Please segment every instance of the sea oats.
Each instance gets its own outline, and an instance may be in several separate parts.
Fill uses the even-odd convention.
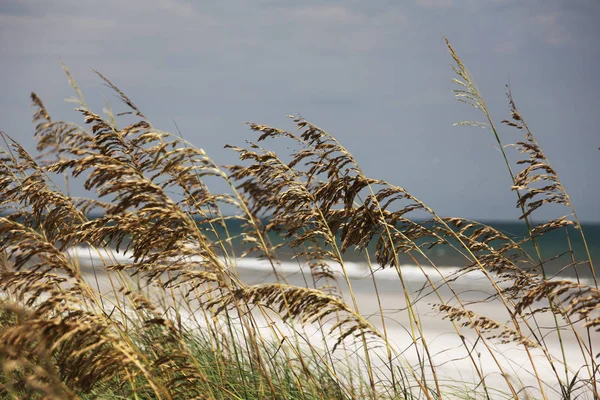
[[[571,245],[572,228],[583,231],[565,189],[508,93],[512,119],[503,123],[526,134],[515,146],[523,154],[514,173],[486,104],[456,51],[447,42],[457,76],[457,97],[482,112],[504,155],[528,234],[523,238],[466,218],[443,217],[403,187],[367,176],[352,155],[333,135],[301,117],[292,117],[297,132],[251,123],[257,138],[244,147],[230,146],[243,164],[220,167],[203,151],[182,138],[155,128],[130,98],[102,74],[97,75],[116,94],[126,111],[97,113],[89,108],[71,73],[65,68],[86,126],[53,119],[42,100],[32,92],[37,156],[32,155],[6,134],[0,133],[6,147],[0,151],[0,392],[4,397],[79,398],[112,394],[126,398],[441,398],[457,394],[452,385],[462,385],[476,397],[491,398],[499,392],[488,384],[499,376],[504,397],[520,398],[524,392],[512,377],[503,349],[515,347],[524,354],[519,369],[530,372],[529,390],[544,398],[557,392],[565,398],[586,394],[598,398],[598,357],[594,341],[600,328],[600,293],[577,274],[578,281],[549,279],[548,264],[565,262],[560,272],[579,271],[587,264],[593,276],[592,259],[581,261]],[[458,348],[450,348],[429,334],[427,308],[433,304],[456,334]],[[540,249],[545,234],[563,229],[570,250],[543,260]],[[468,364],[474,382],[446,382],[448,352],[452,362]],[[569,207],[567,214],[535,225],[531,217],[549,202]],[[83,182],[84,197],[75,198],[52,181],[62,173],[67,189],[72,182]],[[271,141],[283,141],[290,154],[275,153]],[[258,271],[268,265],[269,272],[243,271],[248,262]],[[450,259],[456,270],[452,273],[439,263]],[[567,363],[577,352],[584,366]],[[500,308],[506,321],[487,313]],[[227,190],[211,191],[216,181]],[[558,354],[550,343],[559,341]]]

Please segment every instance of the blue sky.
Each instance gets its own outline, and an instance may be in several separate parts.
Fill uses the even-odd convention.
[[[100,112],[106,100],[119,110],[118,101],[91,70],[100,70],[135,101],[156,127],[174,132],[173,118],[188,140],[205,149],[219,164],[234,163],[234,154],[222,146],[227,143],[239,145],[255,137],[243,123],[249,121],[293,129],[286,115],[298,113],[334,134],[354,154],[368,174],[404,187],[443,215],[487,219],[516,219],[515,197],[494,139],[485,129],[452,126],[455,121],[480,118],[474,111],[454,101],[451,61],[442,36],[448,37],[473,74],[496,123],[508,116],[504,85],[510,80],[517,105],[564,183],[582,220],[600,222],[600,150],[599,113],[600,3],[596,0],[545,0],[279,1],[87,0],[1,0],[0,5],[0,129],[20,139],[29,149],[33,147],[29,92],[36,91],[56,118],[80,119],[64,99],[73,95],[60,65],[61,60],[70,68],[91,107]],[[507,143],[521,139],[519,132],[503,127],[500,134]],[[539,212],[538,218],[551,218],[555,209]]]

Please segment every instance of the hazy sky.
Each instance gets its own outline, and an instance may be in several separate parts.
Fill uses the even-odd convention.
[[[239,144],[256,137],[242,122],[251,121],[293,129],[286,115],[298,113],[334,134],[354,154],[369,175],[404,187],[443,215],[488,219],[516,219],[518,213],[503,162],[492,135],[484,129],[452,126],[455,121],[480,118],[477,113],[453,99],[451,61],[442,36],[447,36],[473,74],[496,123],[508,116],[504,85],[510,80],[517,105],[564,183],[583,221],[600,221],[600,74],[600,0],[493,0],[319,1],[49,0],[0,0],[0,129],[23,141],[27,148],[33,147],[29,92],[38,92],[55,118],[81,119],[63,99],[73,95],[61,67],[61,59],[70,69],[92,108],[100,113],[106,99],[119,111],[123,107],[91,70],[98,69],[132,98],[157,128],[174,132],[173,117],[188,140],[205,149],[219,164],[234,162],[234,153],[223,148],[224,143]],[[503,127],[500,132],[506,143],[519,140],[522,132]],[[537,217],[553,217],[549,209]]]

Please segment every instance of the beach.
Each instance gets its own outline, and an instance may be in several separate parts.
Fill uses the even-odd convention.
[[[452,267],[434,269],[408,265],[400,266],[418,323],[410,317],[405,294],[395,269],[380,269],[372,274],[365,265],[349,261],[345,267],[350,278],[351,292],[341,273],[341,267],[337,267],[338,292],[350,307],[356,304],[360,313],[381,332],[394,349],[394,364],[419,370],[430,380],[434,372],[442,387],[461,398],[460,390],[481,390],[479,374],[485,376],[485,384],[497,392],[499,397],[511,396],[507,378],[520,397],[557,399],[562,398],[557,382],[557,374],[562,380],[585,375],[587,371],[580,346],[572,333],[562,329],[560,339],[557,334],[556,324],[565,325],[560,317],[556,322],[551,313],[543,313],[535,316],[535,322],[543,335],[544,347],[526,348],[515,341],[504,343],[502,338],[497,337],[502,331],[501,327],[479,335],[472,327],[460,326],[466,318],[452,322],[436,306],[440,304],[458,304],[456,298],[470,311],[506,326],[513,326],[504,304],[498,299],[488,299],[495,291],[484,273],[473,272],[456,279],[449,285],[443,283],[440,273],[447,279],[454,276]],[[291,286],[310,287],[313,283],[308,266],[292,259],[275,265],[276,275],[271,263],[265,260],[246,258],[231,266],[246,285],[268,285],[279,281]],[[315,324],[284,323],[277,312],[254,310],[254,316],[262,337],[278,342],[297,333],[313,347],[331,350],[335,342],[335,335],[329,335],[324,342],[322,329]],[[85,280],[109,300],[116,295],[104,268],[99,267],[100,261],[131,262],[130,254],[111,251],[101,254],[97,251],[81,248],[68,251],[70,257],[76,257]],[[387,369],[388,356],[380,339],[369,340],[370,367],[378,371],[380,378],[391,375]],[[201,306],[200,302],[188,299],[187,307],[180,307],[178,316],[190,330],[202,329],[202,318],[196,318],[189,309]],[[347,339],[348,346],[356,350],[354,361],[356,368],[366,370],[365,360],[360,350],[361,340]],[[425,338],[429,360],[423,364],[424,347],[421,340],[414,344],[414,337]],[[166,302],[181,305],[183,297],[182,291]],[[141,288],[152,298],[152,289],[140,281]],[[349,361],[339,348],[332,356]],[[596,332],[591,335],[592,342],[600,343],[600,334]],[[325,331],[334,321],[323,320]],[[425,283],[429,281],[434,282],[435,292]],[[565,356],[568,368],[566,373],[562,361]],[[547,360],[552,358],[555,371]],[[473,359],[478,366],[479,372],[473,367]],[[523,327],[525,336],[532,338]],[[582,398],[590,394],[583,392]]]

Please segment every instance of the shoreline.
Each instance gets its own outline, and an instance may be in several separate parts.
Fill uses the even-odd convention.
[[[486,385],[510,394],[504,374],[509,378],[516,390],[526,390],[530,396],[540,396],[539,386],[536,374],[531,372],[531,363],[529,357],[534,357],[537,374],[544,383],[545,396],[549,399],[561,399],[555,375],[544,354],[540,349],[531,348],[529,356],[522,345],[511,343],[500,344],[498,339],[487,340],[491,353],[486,349],[478,335],[472,328],[460,327],[460,333],[456,332],[454,325],[431,307],[441,300],[431,294],[421,298],[417,304],[420,328],[425,338],[439,379],[449,384],[457,384],[461,388],[477,386],[478,378],[469,355],[465,350],[464,342],[472,346],[475,357],[486,377]],[[385,328],[389,341],[405,364],[418,368],[419,358],[414,347],[410,345],[413,341],[408,331],[417,327],[409,321],[402,292],[387,290],[379,291],[379,300],[372,289],[367,291],[363,280],[350,280],[359,289],[353,291],[360,313],[383,332],[383,322],[379,314],[379,303],[383,304]],[[545,346],[555,359],[555,366],[564,380],[564,367],[561,363],[561,342],[567,356],[567,364],[570,368],[569,377],[573,377],[584,364],[580,349],[574,337],[563,333],[560,339],[555,334],[544,336]],[[505,307],[497,300],[484,303],[480,301],[490,294],[481,290],[471,290],[468,285],[461,285],[460,299],[469,303],[468,309],[504,324],[508,323],[510,319]],[[108,277],[98,274],[100,267],[93,276],[93,268],[83,266],[82,271],[91,285],[99,282],[101,292],[112,296]],[[239,276],[246,284],[259,284],[275,281],[273,274],[257,274],[250,270],[243,270]],[[302,329],[311,346],[321,347],[322,338],[312,325]],[[254,311],[257,320],[265,323],[260,333],[266,338],[270,337],[277,343],[280,339],[273,338],[270,323]],[[551,315],[544,314],[537,317],[537,325],[553,330],[554,321]],[[439,291],[444,301],[450,301],[454,296],[449,290],[443,289]],[[374,358],[386,359],[379,349],[369,349]],[[279,320],[276,324],[281,332],[289,331],[290,327]],[[290,284],[304,285],[301,276],[291,277]],[[342,293],[348,304],[352,304],[347,288]],[[374,363],[375,368],[385,371],[385,363]],[[600,332],[592,334],[600,344]],[[488,332],[483,337],[493,336],[495,332]],[[494,359],[499,360],[502,370],[496,364]],[[280,318],[273,312],[274,321]],[[357,366],[364,361],[357,358]],[[457,322],[459,327],[463,320]],[[185,310],[182,314],[186,319]]]

